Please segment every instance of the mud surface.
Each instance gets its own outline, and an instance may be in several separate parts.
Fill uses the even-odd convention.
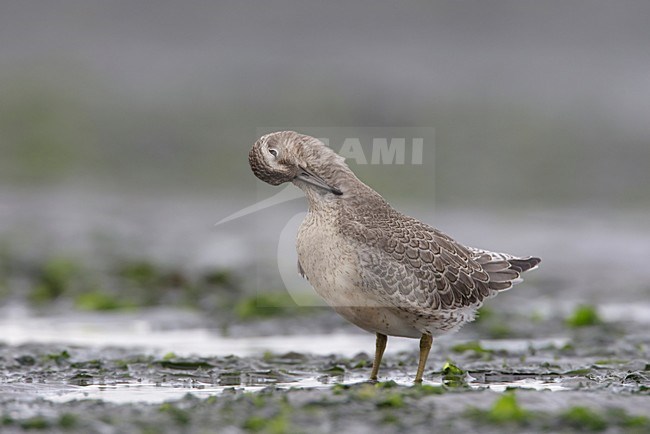
[[[131,330],[137,347],[130,346],[127,338],[121,346],[13,342],[0,346],[0,404],[3,433],[40,428],[49,432],[208,432],[217,428],[223,432],[259,431],[266,432],[428,432],[433,428],[456,432],[478,430],[490,432],[578,430],[646,432],[650,425],[647,415],[650,404],[650,336],[633,321],[604,322],[585,327],[554,329],[555,320],[537,320],[537,328],[555,335],[551,338],[513,337],[506,339],[473,339],[482,327],[488,327],[495,312],[458,335],[441,339],[434,346],[422,387],[411,383],[417,364],[417,344],[411,340],[391,338],[378,383],[367,382],[372,356],[357,349],[372,351],[372,337],[341,326],[337,333],[256,337],[223,338],[214,330],[189,327],[174,339],[175,330],[155,330],[161,312],[141,315],[140,331]],[[75,340],[75,335],[116,341],[127,335],[110,324],[122,315],[109,315],[103,327],[98,321],[89,333],[89,322],[68,319],[67,333],[58,341]],[[510,316],[509,323],[524,328],[525,317]],[[271,349],[282,346],[282,340],[295,351],[277,352]],[[137,334],[150,336],[148,345],[137,341]],[[261,324],[243,324],[240,328],[256,330]],[[39,341],[38,333],[26,327],[33,341]],[[135,315],[123,315],[125,327]],[[270,328],[278,319],[260,322]],[[186,342],[174,353],[175,343]],[[48,320],[41,318],[35,321],[43,326]]]
[[[187,214],[175,227],[167,217],[173,202],[149,205],[143,210],[102,201],[108,209],[100,215],[76,213],[73,201],[19,197],[23,207],[10,207],[0,225],[0,432],[156,433],[249,432],[458,432],[650,432],[650,268],[645,265],[650,254],[650,227],[646,216],[636,212],[620,215],[571,211],[506,215],[458,211],[438,214],[435,220],[413,213],[478,246],[497,246],[509,252],[539,254],[543,265],[521,285],[488,302],[477,321],[434,342],[422,386],[411,384],[417,367],[417,341],[390,337],[377,384],[368,382],[375,338],[346,323],[328,308],[291,303],[285,294],[278,295],[277,265],[247,260],[260,244],[262,258],[273,257],[277,240],[255,239],[245,220],[208,236],[195,216],[217,214],[207,202],[184,204]],[[277,215],[268,219],[268,234],[278,233],[289,216]],[[136,237],[138,233],[156,237],[162,244]],[[60,247],[75,239],[67,251]],[[522,221],[538,229],[528,231]],[[129,208],[131,217],[119,214]],[[181,252],[198,252],[192,258]]]

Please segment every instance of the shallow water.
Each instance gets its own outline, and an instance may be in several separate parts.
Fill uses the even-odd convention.
[[[326,389],[338,384],[357,384],[367,381],[367,373],[336,371],[335,375],[327,374],[328,357],[351,359],[358,355],[360,349],[372,350],[375,337],[366,333],[336,333],[300,335],[223,337],[216,330],[203,328],[159,329],[156,321],[162,316],[160,312],[135,314],[70,315],[49,317],[22,316],[19,321],[16,316],[0,321],[0,335],[7,346],[7,357],[20,358],[20,348],[52,348],[55,355],[62,347],[75,356],[81,351],[85,359],[103,360],[115,351],[105,347],[120,348],[125,358],[141,355],[152,358],[147,371],[124,378],[115,377],[116,373],[105,372],[100,375],[89,370],[68,368],[74,378],[64,381],[66,369],[59,375],[39,377],[40,381],[25,382],[34,372],[0,383],[0,389],[7,394],[19,394],[22,399],[41,398],[58,403],[81,399],[98,399],[113,403],[158,403],[182,398],[188,393],[199,398],[222,394],[226,390],[257,392],[271,385],[278,389]],[[283,370],[297,364],[291,357],[265,363],[266,369],[220,376],[215,380],[205,383],[204,373],[194,375],[194,370],[200,370],[205,358],[230,357],[259,359],[266,354],[294,354],[299,359],[313,359],[313,369],[325,371],[317,374],[309,370]],[[513,388],[560,390],[567,389],[555,378],[538,378],[533,374],[475,376],[469,375],[467,385],[471,388],[487,388],[497,391]],[[533,339],[483,339],[477,342],[487,351],[515,355],[548,348],[560,348],[570,342],[568,337]],[[385,358],[417,354],[418,340],[391,338]],[[386,369],[381,376],[382,381],[393,381],[402,386],[412,386],[413,372]],[[190,368],[168,371],[151,361],[162,359],[172,350],[175,358],[183,359]],[[442,352],[455,340],[446,337],[440,347],[437,343],[433,349]],[[442,377],[426,379],[425,384],[442,386]],[[219,370],[218,363],[206,369]],[[165,314],[173,316],[173,312],[166,309]],[[278,370],[284,371],[279,377]]]
[[[336,431],[363,421],[360,432],[396,432],[407,429],[422,433],[446,420],[454,433],[481,428],[488,432],[503,432],[503,426],[484,421],[477,425],[467,415],[487,413],[505,392],[514,390],[523,409],[535,415],[530,422],[510,426],[515,430],[544,431],[561,419],[562,411],[581,405],[606,416],[604,420],[616,428],[623,410],[627,421],[646,414],[650,403],[648,366],[650,338],[646,333],[627,333],[637,327],[632,321],[567,331],[555,337],[466,340],[474,331],[436,340],[425,372],[424,386],[411,385],[417,362],[417,341],[404,339],[390,339],[378,383],[367,382],[372,359],[365,351],[372,351],[373,337],[367,334],[349,333],[260,337],[224,337],[209,329],[160,330],[154,319],[148,322],[146,313],[137,322],[131,315],[110,314],[93,325],[90,318],[33,318],[11,329],[24,337],[0,346],[0,409],[12,422],[6,426],[18,428],[26,424],[47,422],[53,428],[64,418],[74,418],[76,432],[128,431],[146,420],[163,432],[228,426],[237,431],[246,428],[255,417],[282,417],[293,431],[309,430],[326,422],[334,425],[322,431]],[[445,374],[444,368],[448,359],[467,372],[456,377]],[[58,338],[51,332],[37,332],[62,324]],[[406,419],[398,425],[386,422],[396,415]],[[268,352],[265,348],[285,348],[292,349]],[[468,349],[460,351],[456,345],[466,345]],[[422,420],[421,414],[436,415]],[[3,333],[9,330],[4,324],[0,329]]]
[[[370,364],[369,355],[374,347],[374,336],[344,329],[334,333],[227,337],[214,329],[190,326],[180,329],[162,327],[160,322],[174,317],[174,310],[164,309],[134,313],[33,316],[28,311],[0,320],[0,334],[4,343],[5,379],[0,386],[4,393],[19,394],[22,399],[39,397],[56,403],[80,399],[99,399],[114,403],[140,402],[157,403],[181,398],[188,393],[197,397],[207,397],[229,391],[257,392],[271,385],[279,390],[297,389],[327,389],[336,384],[358,384],[366,381]],[[617,315],[624,310],[618,305],[601,307],[609,323],[618,325],[582,331],[565,330],[556,336],[467,340],[476,330],[469,326],[468,331],[435,340],[424,384],[441,385],[445,382],[439,371],[449,357],[469,372],[463,382],[470,388],[503,391],[508,388],[559,391],[576,389],[575,377],[587,379],[608,370],[607,376],[624,378],[626,371],[636,366],[642,371],[648,367],[641,361],[647,356],[648,337],[644,334],[623,333],[624,329],[634,330],[641,327],[632,314],[624,324]],[[417,339],[390,338],[380,379],[410,387],[416,365]],[[467,350],[456,350],[465,343],[471,344]],[[117,369],[117,365],[129,368],[125,373]],[[540,329],[549,329],[549,324],[539,324]],[[62,351],[69,353],[63,358],[56,356]],[[24,352],[30,362],[23,366]],[[602,339],[615,339],[603,346]],[[512,318],[515,324],[526,319]],[[644,306],[636,305],[638,314]],[[350,360],[357,360],[357,367]]]
[[[351,375],[349,376],[330,377],[324,376],[299,378],[290,382],[277,382],[261,377],[256,381],[249,381],[239,386],[217,386],[195,382],[187,386],[165,385],[150,383],[74,386],[64,384],[56,385],[51,384],[45,389],[40,386],[34,386],[32,391],[23,387],[20,392],[24,396],[40,397],[53,402],[60,403],[83,399],[96,399],[116,404],[137,403],[155,404],[170,401],[178,400],[189,394],[198,398],[207,398],[211,396],[218,396],[226,391],[261,392],[271,385],[278,390],[288,390],[292,388],[307,389],[323,389],[330,388],[336,384],[350,385],[363,383],[367,381],[367,375]],[[557,381],[547,381],[531,378],[513,381],[492,381],[488,383],[472,380],[468,384],[470,388],[478,389],[487,388],[495,391],[502,392],[509,388],[556,391],[567,390],[571,388],[563,386]],[[403,386],[412,386],[412,376],[404,375],[393,375],[389,374],[382,377]],[[422,381],[424,385],[442,386],[442,381]]]

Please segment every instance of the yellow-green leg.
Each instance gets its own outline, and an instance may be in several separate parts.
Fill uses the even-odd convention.
[[[431,335],[423,334],[420,340],[420,347],[419,362],[417,371],[415,379],[415,383],[421,383],[425,367],[432,344],[433,339]]]
[[[380,333],[376,333],[376,349],[375,354],[370,380],[377,380],[379,368],[383,355],[387,342],[387,336]]]

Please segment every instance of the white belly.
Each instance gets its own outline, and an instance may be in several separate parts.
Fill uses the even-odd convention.
[[[421,333],[410,320],[406,318],[395,308],[382,305],[370,289],[363,289],[359,272],[359,261],[354,245],[339,234],[331,223],[308,213],[300,228],[297,241],[297,251],[299,260],[306,277],[317,293],[321,297],[343,317],[359,327],[370,332],[398,336],[419,338]]]

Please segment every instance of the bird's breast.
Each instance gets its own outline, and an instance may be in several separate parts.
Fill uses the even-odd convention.
[[[358,256],[350,240],[341,235],[337,229],[334,215],[321,215],[309,212],[299,230],[297,240],[297,248],[298,258],[305,275],[318,294],[331,306],[359,306],[366,305],[369,301],[367,295],[362,292],[360,281],[360,273]]]

